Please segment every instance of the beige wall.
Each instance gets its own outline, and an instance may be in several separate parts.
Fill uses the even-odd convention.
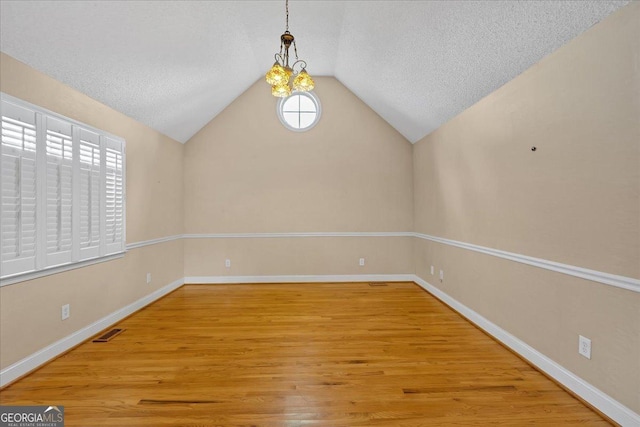
[[[640,3],[633,3],[601,22],[414,145],[415,231],[615,274],[640,278]],[[440,244],[416,239],[414,254],[417,274],[629,407],[640,413],[640,294]],[[591,361],[577,355],[578,333],[592,339],[593,353]],[[446,271],[443,284],[428,271],[430,264]]]
[[[183,241],[174,241],[166,243],[130,250],[124,258],[0,288],[0,368],[4,368],[38,350],[168,284],[183,277]],[[0,54],[0,91],[122,137],[126,139],[127,171],[127,242],[131,243],[183,233],[182,165],[183,145],[121,114],[6,55]],[[71,303],[71,317],[63,323],[60,319],[60,307],[66,303]],[[146,272],[152,272],[152,284],[146,284]]]
[[[413,274],[412,237],[297,237],[295,238],[245,238],[189,239],[185,241],[185,276],[190,277],[229,276],[326,275],[363,274]],[[225,268],[224,259],[232,260],[231,268]],[[359,266],[358,262],[361,257],[366,258],[365,266]]]
[[[307,132],[295,133],[284,128],[276,115],[276,99],[270,95],[270,88],[260,79],[185,145],[185,233],[215,233],[332,232],[410,231],[412,227],[412,145],[333,77],[318,77],[316,91],[322,105],[322,117],[317,126]],[[348,241],[341,237],[325,237],[304,242],[294,239],[273,241],[242,239],[232,242],[188,239],[185,243],[185,276],[280,274],[360,274],[376,271],[391,273],[412,273],[412,266],[402,258],[412,250],[407,238],[364,238]],[[358,258],[387,252],[389,257],[371,258],[363,269],[358,266]],[[218,269],[228,257],[232,257],[232,269]],[[394,253],[388,250],[389,244],[400,249]]]

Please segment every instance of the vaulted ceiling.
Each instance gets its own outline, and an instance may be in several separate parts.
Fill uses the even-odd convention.
[[[271,65],[284,27],[284,0],[269,1],[0,1],[0,50],[135,119],[184,143],[265,73]],[[307,60],[310,75],[333,75],[413,143],[630,1],[306,1],[290,0],[290,30],[295,35],[300,57]]]

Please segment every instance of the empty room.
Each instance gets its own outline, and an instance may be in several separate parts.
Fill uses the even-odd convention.
[[[24,1],[0,0],[0,79],[2,130],[0,168],[0,426],[331,426],[640,425],[640,2],[608,0],[560,1],[302,1]]]

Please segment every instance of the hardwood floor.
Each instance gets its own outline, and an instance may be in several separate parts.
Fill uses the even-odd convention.
[[[109,343],[88,342],[0,392],[0,404],[56,404],[65,406],[66,426],[396,426],[573,425],[610,425],[601,417],[413,283],[390,283],[382,287],[359,284],[187,285],[115,326],[127,330]]]

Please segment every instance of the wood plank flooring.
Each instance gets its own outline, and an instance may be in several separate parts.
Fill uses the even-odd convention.
[[[385,286],[351,284],[326,284],[187,285],[115,326],[127,330],[109,343],[88,342],[0,392],[1,405],[24,404],[65,405],[66,426],[424,426],[549,425],[610,425],[601,417],[413,283],[390,283]]]

